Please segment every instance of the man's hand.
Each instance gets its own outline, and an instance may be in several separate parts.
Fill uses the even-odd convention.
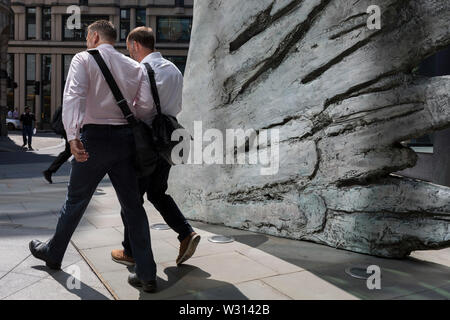
[[[86,151],[81,141],[77,139],[74,139],[69,142],[71,150],[71,152],[74,156],[76,161],[79,162],[84,162],[88,160],[89,156],[89,155]]]

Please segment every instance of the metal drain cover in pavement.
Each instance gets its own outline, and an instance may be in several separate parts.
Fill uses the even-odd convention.
[[[216,236],[211,236],[207,239],[211,242],[216,243],[230,243],[234,241],[234,238],[230,237],[228,237],[221,235],[214,235]]]
[[[166,224],[164,223],[159,223],[151,225],[151,229],[158,230],[167,230],[171,228]]]
[[[367,270],[370,265],[355,265],[346,268],[345,271],[347,274],[355,278],[360,279],[367,280],[371,274],[372,273],[367,273]]]

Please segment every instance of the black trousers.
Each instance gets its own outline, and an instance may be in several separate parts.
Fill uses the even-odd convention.
[[[46,248],[49,257],[56,262],[61,262],[71,238],[85,211],[98,185],[106,174],[108,174],[124,212],[125,223],[129,227],[131,246],[135,254],[136,266],[135,271],[140,280],[156,280],[156,264],[152,254],[150,233],[147,216],[140,199],[138,181],[133,163],[135,155],[134,136],[131,128],[127,126],[95,125],[85,125],[80,138],[89,154],[89,159],[85,162],[78,162],[73,158],[67,196],[60,213],[55,233],[49,242]]]
[[[66,135],[62,136],[64,137],[66,143],[65,146],[65,150],[59,154],[47,170],[49,172],[53,174],[53,173],[57,172],[62,165],[70,158],[72,154],[71,153],[70,144],[68,143]]]
[[[178,240],[181,241],[188,236],[194,231],[180,210],[171,196],[165,193],[168,187],[167,183],[171,166],[164,160],[160,158],[154,172],[149,176],[139,179],[139,186],[142,204],[144,201],[143,195],[147,192],[147,198],[161,215],[168,226],[178,233]],[[121,214],[125,229],[124,232],[124,240],[122,243],[124,251],[127,256],[133,257],[133,253],[131,249],[129,237],[129,228],[125,222],[123,210],[122,209]]]
[[[26,145],[28,142],[28,147],[31,148],[32,141],[33,129],[32,125],[23,125],[22,131],[23,137],[23,145]]]

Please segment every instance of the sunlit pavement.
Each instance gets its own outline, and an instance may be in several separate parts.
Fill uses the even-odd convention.
[[[28,242],[35,238],[46,241],[50,238],[56,225],[58,212],[64,201],[70,167],[67,162],[54,177],[54,185],[47,184],[40,173],[48,167],[53,158],[64,147],[55,135],[43,138],[38,152],[0,152],[0,299],[227,299],[450,299],[450,249],[413,253],[412,257],[403,260],[383,259],[336,249],[308,242],[285,239],[198,222],[192,222],[195,229],[202,237],[196,254],[182,266],[177,267],[175,262],[178,252],[178,241],[173,230],[151,230],[153,251],[158,267],[158,279],[159,291],[155,294],[146,294],[127,284],[127,277],[130,271],[124,266],[113,262],[109,254],[112,249],[121,248],[123,229],[119,213],[120,208],[111,184],[107,178],[100,184],[75,234],[64,260],[63,271],[49,271],[42,262],[29,255]],[[381,289],[368,289],[366,281],[351,277],[344,272],[348,266],[361,265],[378,265],[381,270]],[[163,223],[162,219],[148,201],[145,205],[150,224]],[[234,237],[235,242],[224,244],[208,242],[208,237],[216,234]],[[74,282],[70,274],[74,270],[80,271],[76,277],[81,280],[80,290],[66,285]]]

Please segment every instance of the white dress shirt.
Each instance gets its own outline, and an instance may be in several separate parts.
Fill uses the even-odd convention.
[[[145,57],[141,62],[142,69],[147,76],[147,70],[144,65],[144,63],[148,63],[153,69],[155,73],[155,78],[160,100],[162,113],[176,117],[182,108],[182,100],[183,78],[182,74],[178,68],[169,60],[163,58],[160,52],[153,52]]]
[[[67,135],[68,141],[79,138],[80,129],[87,124],[98,124],[121,125],[128,123],[124,117],[98,65],[92,56],[86,50],[75,55],[72,60],[68,74],[63,97],[63,110],[62,114],[63,122]],[[150,90],[150,86],[140,64],[117,51],[112,45],[102,44],[96,48],[100,53],[111,72],[130,108],[136,117],[150,124],[156,112]]]

